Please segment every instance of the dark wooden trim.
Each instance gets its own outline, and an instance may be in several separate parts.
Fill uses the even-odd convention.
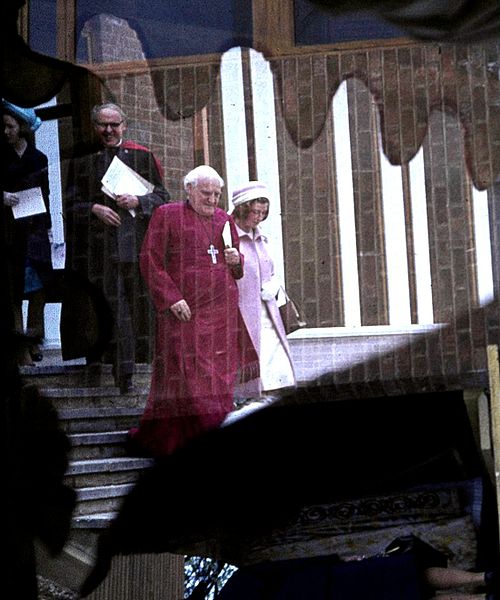
[[[384,220],[382,174],[380,147],[379,135],[381,134],[380,127],[380,114],[378,108],[373,100],[373,96],[371,96],[371,121],[370,128],[374,173],[375,187],[373,201],[374,226],[376,227],[376,251],[379,255],[379,261],[377,265],[379,274],[378,278],[377,287],[376,322],[366,322],[366,324],[374,325],[383,324],[390,324],[389,286],[388,276],[386,238],[384,228]],[[368,314],[369,318],[373,316],[369,309],[371,301],[363,298],[364,294],[360,285],[362,314],[361,315],[361,323],[365,324],[363,317],[363,311]]]
[[[210,150],[208,132],[208,121],[207,108],[206,106],[194,114],[193,125],[193,148],[195,165],[205,164],[210,165]]]
[[[20,9],[18,13],[18,33],[27,44],[29,44],[29,4],[24,4]]]
[[[425,41],[420,41],[410,38],[392,38],[362,41],[340,42],[333,44],[303,45],[299,46],[294,46],[287,51],[283,51],[272,53],[269,57],[284,58],[301,56],[302,55],[325,54],[340,52],[345,52],[364,51],[372,49],[379,49],[399,47],[412,47],[424,45],[427,46],[433,42]]]
[[[407,258],[409,282],[410,309],[411,313],[411,322],[417,325],[418,321],[417,281],[416,283],[415,247],[414,238],[415,240],[415,233],[413,229],[413,215],[411,199],[411,184],[410,179],[409,164],[402,164],[401,168],[403,192],[403,198],[405,221],[405,235],[407,251]]]
[[[74,63],[76,59],[76,0],[57,0],[56,11],[57,24],[56,41],[56,46],[57,58]]]
[[[253,109],[254,103],[252,93],[252,80],[250,62],[250,54],[248,49],[242,49],[242,56],[243,91],[244,98],[245,116],[247,141],[249,179],[253,180],[257,179],[257,167],[255,139],[255,127]]]
[[[174,67],[195,65],[220,64],[222,54],[198,55],[170,57],[156,59],[101,63],[83,64],[81,66],[90,70],[97,75],[107,78],[115,76],[134,75],[150,72],[170,66]],[[372,48],[380,49],[389,48],[410,48],[423,45],[427,46],[431,44],[408,39],[398,38],[389,40],[364,42],[348,43],[336,45],[306,46],[291,48],[286,52],[282,52],[265,56],[269,59],[293,58],[304,56],[324,55],[356,50],[363,51]]]
[[[272,54],[272,55],[290,51],[295,46],[294,9],[294,0],[252,0],[252,7],[253,37],[253,47],[266,55]]]
[[[170,57],[158,59],[140,60],[117,62],[95,63],[82,64],[81,66],[93,72],[97,75],[107,78],[115,76],[133,75],[137,75],[163,69],[170,66],[174,68],[187,66],[216,65],[220,63],[222,54],[208,54],[206,55],[201,55],[182,57]]]

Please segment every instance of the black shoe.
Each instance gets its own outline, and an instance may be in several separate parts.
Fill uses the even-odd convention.
[[[84,369],[84,382],[86,386],[93,387],[101,387],[102,364],[99,362],[87,362],[87,363]]]
[[[134,434],[137,430],[135,427],[127,432],[127,436],[125,444],[125,451],[128,456],[134,457],[151,458],[152,456],[150,452],[145,448],[134,438]]]
[[[102,365],[102,359],[101,355],[94,354],[90,354],[85,356],[86,366]]]
[[[29,352],[31,357],[34,362],[41,362],[43,359],[43,353],[40,351],[30,350],[30,352]]]
[[[134,389],[134,387],[132,381],[132,376],[125,376],[120,378],[118,382],[118,386],[120,390],[120,393],[124,394],[127,393],[131,393]]]

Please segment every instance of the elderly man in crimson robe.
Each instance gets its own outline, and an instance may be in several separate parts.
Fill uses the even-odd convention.
[[[239,311],[237,280],[243,276],[243,257],[239,251],[239,238],[232,218],[218,206],[224,182],[218,173],[208,165],[201,165],[188,173],[184,179],[187,201],[168,204],[158,208],[152,216],[140,255],[141,271],[148,287],[156,310],[156,340],[151,388],[146,408],[138,429],[130,430],[131,449],[155,456],[166,455],[201,433],[220,425],[233,406],[233,393],[238,373],[258,373],[258,359]]]

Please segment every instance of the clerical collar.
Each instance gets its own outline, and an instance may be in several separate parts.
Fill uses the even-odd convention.
[[[113,152],[113,151],[117,152],[121,147],[122,146],[123,138],[121,138],[119,143],[113,146],[104,146],[103,149],[109,151]]]

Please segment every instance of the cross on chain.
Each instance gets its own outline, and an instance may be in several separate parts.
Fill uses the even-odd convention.
[[[211,255],[212,263],[215,264],[217,263],[217,254],[219,253],[218,249],[215,248],[213,244],[210,244],[209,248],[207,251],[207,253]]]

